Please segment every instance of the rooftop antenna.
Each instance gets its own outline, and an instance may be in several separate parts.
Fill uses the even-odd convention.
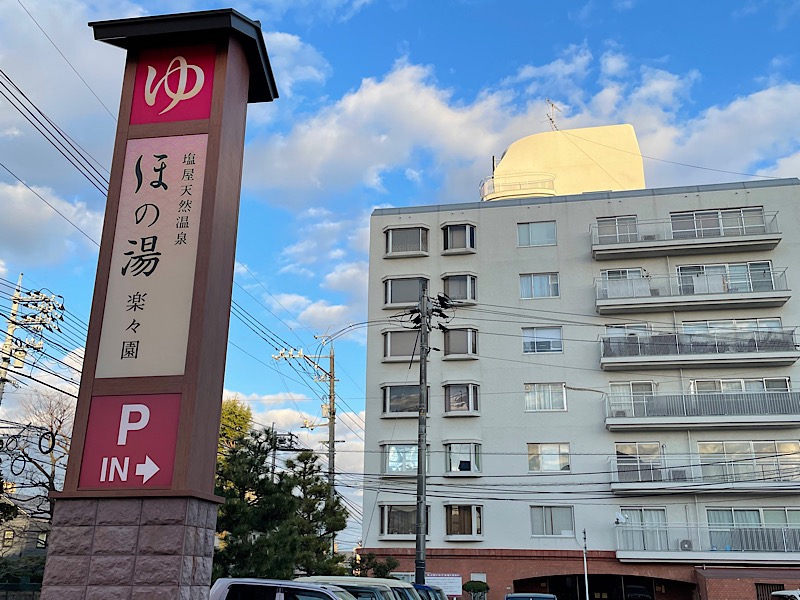
[[[556,111],[561,112],[557,105],[548,97],[545,102],[548,104],[548,111],[547,118],[551,126],[554,131],[559,131],[558,127],[556,123]]]

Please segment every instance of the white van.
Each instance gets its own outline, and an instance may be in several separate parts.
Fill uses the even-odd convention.
[[[773,600],[800,600],[800,589],[796,589],[794,590],[783,590],[772,592],[771,596]]]

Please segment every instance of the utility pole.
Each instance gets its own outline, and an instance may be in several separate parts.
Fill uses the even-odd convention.
[[[12,299],[11,310],[8,320],[5,339],[0,349],[0,402],[1,404],[6,382],[17,386],[17,382],[8,378],[8,372],[11,367],[21,368],[28,349],[36,351],[43,349],[43,341],[35,338],[46,329],[50,331],[60,331],[55,320],[63,320],[63,315],[58,311],[63,311],[64,307],[61,296],[52,295],[48,296],[40,291],[33,291],[28,294],[22,294],[22,282],[23,274],[20,274]],[[16,328],[22,328],[31,333],[24,342],[15,337]],[[27,314],[20,315],[20,306],[32,311]]]
[[[283,348],[278,355],[273,355],[272,359],[295,359],[306,360],[315,370],[315,381],[328,382],[329,386],[327,405],[322,406],[324,416],[328,419],[327,423],[319,424],[328,426],[328,465],[327,474],[329,486],[328,495],[329,504],[332,508],[335,497],[335,427],[336,419],[335,396],[335,354],[332,340],[327,336],[320,336],[323,344],[330,342],[330,351],[328,355],[305,355],[301,349],[296,352],[292,348],[288,352]],[[328,358],[329,362],[328,371],[321,367],[314,359],[321,359]],[[331,555],[335,550],[335,534],[332,534],[331,545]],[[313,425],[306,421],[303,426],[313,430],[317,425]]]
[[[429,337],[431,321],[431,305],[428,295],[427,280],[422,278],[420,288],[419,309],[420,325],[419,371],[418,443],[417,470],[416,525],[415,566],[415,584],[425,584],[426,564],[426,544],[427,522],[426,498],[427,434],[427,361],[429,350]]]

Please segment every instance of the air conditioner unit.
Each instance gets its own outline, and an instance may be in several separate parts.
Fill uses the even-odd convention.
[[[630,411],[622,409],[624,410],[616,410],[612,411],[612,417],[618,418],[619,417],[627,417],[629,416],[629,412]]]
[[[687,473],[686,469],[681,468],[679,469],[670,469],[670,479],[673,481],[687,481]]]
[[[657,237],[655,234],[651,234],[649,235],[643,235],[642,238],[643,241],[655,241]]]
[[[692,540],[690,539],[684,539],[679,541],[679,544],[680,550],[685,551],[691,551],[693,548]]]

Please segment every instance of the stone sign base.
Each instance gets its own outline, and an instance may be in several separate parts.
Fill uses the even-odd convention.
[[[195,498],[146,498],[55,499],[52,527],[48,540],[48,549],[41,600],[200,600],[209,598],[217,509],[217,503]]]

